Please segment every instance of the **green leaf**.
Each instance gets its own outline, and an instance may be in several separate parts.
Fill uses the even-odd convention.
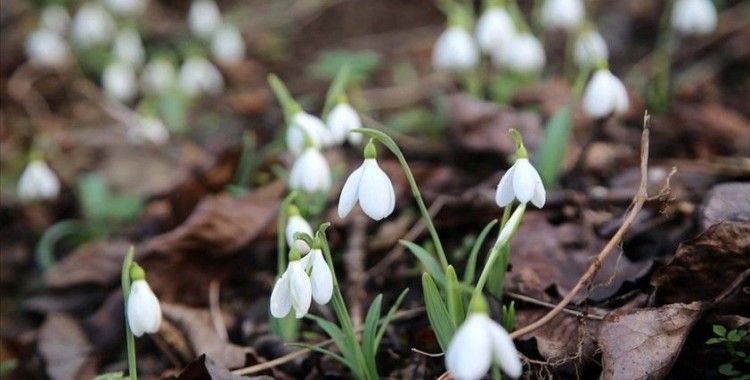
[[[95,380],[124,380],[129,378],[125,376],[123,372],[112,372],[110,373],[106,373],[98,375],[93,379]]]
[[[713,325],[712,328],[714,333],[719,336],[721,337],[725,337],[727,333],[727,331],[725,327],[721,325]]]
[[[479,250],[480,250],[487,236],[491,230],[494,225],[499,221],[496,219],[486,225],[477,238],[475,242],[469,257],[467,263],[464,274],[464,282],[471,285],[474,281],[476,269],[476,264]]]
[[[445,283],[445,276],[440,265],[430,252],[429,252],[422,247],[412,242],[404,240],[398,241],[407,248],[422,264],[427,272],[435,278],[441,283]]]
[[[501,320],[501,324],[506,331],[512,331],[514,327],[515,317],[515,305],[512,300],[509,305],[503,305],[502,310]]]
[[[729,331],[727,335],[727,340],[734,343],[739,342],[742,340],[742,335],[739,330],[734,329],[734,330]]]
[[[552,188],[556,186],[563,160],[566,153],[571,130],[571,122],[573,109],[569,104],[557,110],[547,123],[536,156],[535,163],[544,184],[547,189]]]
[[[723,342],[723,339],[714,337],[715,338],[711,338],[706,341],[706,344],[712,345],[713,344],[717,344]]]
[[[452,320],[437,288],[432,278],[429,273],[422,273],[422,282],[423,292],[427,314],[431,325],[436,335],[436,337],[443,351],[447,350],[449,344],[456,327]]]
[[[297,340],[299,336],[299,320],[295,317],[293,313],[289,313],[285,318],[276,318],[272,316],[269,316],[271,331],[276,335],[282,338],[284,341],[289,342]]]
[[[306,317],[315,321],[321,329],[325,331],[328,336],[334,341],[334,343],[342,354],[350,368],[354,369],[356,366],[354,359],[354,349],[350,340],[346,335],[336,324],[314,315],[308,314]]]
[[[452,265],[448,265],[446,272],[445,289],[446,291],[447,307],[452,321],[455,326],[460,326],[466,316],[462,297],[461,296],[459,284],[456,273]]]
[[[379,66],[381,62],[381,57],[379,53],[369,50],[354,51],[350,50],[335,50],[333,51],[326,51],[319,55],[316,61],[307,68],[307,72],[311,75],[317,78],[330,79],[334,78],[344,67],[348,66],[350,70],[349,76],[350,80],[353,84],[360,84],[366,81]]]
[[[325,121],[328,114],[335,105],[342,99],[346,99],[346,92],[350,70],[348,65],[344,65],[336,75],[327,92],[325,101],[321,116]]]
[[[380,328],[377,333],[376,338],[374,342],[374,346],[378,347],[383,336],[387,328],[395,314],[409,290],[409,287],[402,292],[394,303],[389,310],[386,316],[382,319]]]
[[[728,376],[736,376],[740,374],[740,372],[735,369],[734,368],[732,363],[723,363],[725,364],[721,364],[718,368],[718,372],[723,375]]]
[[[302,343],[288,343],[289,346],[305,348],[328,356],[337,360],[346,366],[350,365],[344,357],[324,348],[318,346]]]
[[[377,347],[375,346],[375,342],[378,323],[381,311],[382,299],[382,294],[379,294],[373,301],[367,313],[362,338],[362,349],[368,366],[372,367],[371,369],[376,367],[375,356],[377,352]]]

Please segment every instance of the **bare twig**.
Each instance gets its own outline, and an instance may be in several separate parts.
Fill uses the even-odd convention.
[[[541,327],[550,321],[561,312],[572,301],[579,291],[589,284],[601,267],[604,261],[608,256],[621,241],[624,235],[634,220],[648,198],[647,188],[648,180],[649,125],[649,114],[645,113],[643,123],[643,130],[641,138],[640,167],[640,184],[629,211],[622,224],[612,238],[610,239],[572,289],[557,305],[540,319],[522,328],[515,331],[510,334],[512,338],[517,338],[533,331]]]
[[[228,339],[227,329],[220,308],[220,290],[218,281],[212,280],[209,285],[209,310],[215,332],[222,340],[227,341]]]
[[[536,305],[545,307],[549,308],[553,308],[556,306],[555,304],[536,299],[532,297],[517,293],[511,292],[506,291],[504,294],[511,298]],[[604,316],[582,312],[567,308],[563,308],[562,312],[568,314],[578,317],[582,318],[586,318],[596,320],[603,320]]]

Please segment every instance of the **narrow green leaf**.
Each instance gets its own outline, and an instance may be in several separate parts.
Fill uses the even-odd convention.
[[[452,265],[449,265],[446,271],[445,292],[446,290],[447,307],[452,321],[455,326],[459,326],[463,321],[465,317],[465,310],[456,273]]]
[[[345,358],[350,359],[354,358],[353,348],[350,341],[345,334],[336,324],[314,315],[308,313],[307,318],[314,320],[318,325],[333,341]],[[350,364],[355,364],[352,360]]]
[[[721,343],[722,341],[722,339],[714,337],[707,340],[706,344],[710,345],[715,344]]]
[[[713,325],[713,327],[712,328],[714,333],[719,336],[724,337],[726,336],[727,331],[725,327],[721,325]]]
[[[395,314],[409,290],[409,287],[402,292],[389,310],[385,317],[382,319],[380,328],[378,330],[376,337],[374,341],[374,347],[378,347],[387,328]]]
[[[430,252],[427,251],[422,247],[412,242],[404,240],[398,241],[407,248],[422,264],[427,272],[434,277],[441,283],[444,283],[445,277],[440,265]]]
[[[346,96],[346,90],[349,78],[350,68],[348,64],[346,64],[338,71],[327,92],[325,101],[321,117],[325,120],[331,110],[338,102],[340,98]]]
[[[327,349],[318,346],[302,343],[288,343],[288,346],[305,348],[328,356],[337,360],[343,364],[351,368],[349,362],[343,357]]]
[[[370,367],[375,367],[375,356],[377,352],[377,348],[374,344],[376,337],[377,326],[381,312],[382,298],[383,298],[381,293],[373,301],[367,313],[362,338],[362,347],[366,362],[367,362]]]
[[[422,280],[423,291],[426,309],[429,321],[436,335],[438,342],[443,350],[447,350],[449,344],[456,327],[452,321],[444,302],[432,278],[429,273],[423,273]]]
[[[486,225],[480,233],[473,245],[472,250],[468,259],[464,274],[464,282],[471,285],[474,281],[476,270],[476,265],[478,253],[492,228],[498,222],[497,218]]]
[[[535,163],[544,184],[546,188],[550,188],[555,187],[564,157],[566,153],[571,130],[571,122],[573,109],[569,104],[557,110],[547,123],[537,153]]]

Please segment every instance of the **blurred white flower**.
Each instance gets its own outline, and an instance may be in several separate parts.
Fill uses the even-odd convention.
[[[114,13],[121,16],[136,16],[142,14],[146,8],[149,0],[103,0],[107,7]]]
[[[703,35],[712,33],[716,29],[718,18],[716,8],[710,0],[677,0],[674,4],[672,9],[671,20],[672,27],[681,34],[688,35]]]
[[[318,192],[325,192],[329,190],[331,185],[331,175],[328,163],[316,146],[309,146],[295,161],[289,174],[289,184],[291,189],[304,191],[309,193]]]
[[[70,16],[67,10],[64,6],[56,4],[45,6],[42,11],[40,19],[40,24],[42,28],[48,29],[62,35],[66,32],[67,28],[70,23]]]
[[[71,56],[69,47],[65,39],[56,32],[43,28],[36,30],[29,35],[25,42],[25,47],[26,55],[33,65],[44,68],[55,69],[62,69],[67,65]]]
[[[308,313],[312,299],[312,287],[310,278],[306,272],[303,263],[299,260],[291,260],[286,270],[275,284],[270,297],[270,310],[272,315],[277,318],[284,318],[290,311],[293,308],[295,312],[295,317],[299,319],[303,317]]]
[[[477,380],[482,378],[488,371],[493,362],[497,364],[503,372],[512,378],[517,378],[521,376],[523,367],[510,335],[506,332],[504,328],[483,313],[472,313],[456,331],[452,338],[445,355],[446,368],[456,380]]]
[[[395,194],[392,182],[387,175],[379,166],[375,158],[375,148],[371,141],[365,148],[365,158],[363,164],[349,175],[342,189],[338,205],[338,214],[340,218],[346,217],[358,201],[364,213],[374,220],[380,220],[390,215],[395,207]]]
[[[137,123],[128,130],[127,136],[130,142],[137,144],[148,142],[158,145],[164,145],[169,139],[169,132],[163,122],[159,118],[152,116],[139,116]]]
[[[102,86],[106,94],[112,98],[127,103],[134,99],[137,95],[138,89],[135,71],[129,63],[118,61],[114,61],[106,66],[102,75]]]
[[[115,38],[113,48],[113,53],[116,59],[130,64],[134,67],[140,67],[143,63],[145,59],[145,50],[140,35],[137,30],[131,28],[119,30]]]
[[[307,255],[301,258],[301,262],[306,271],[309,271],[311,284],[312,297],[315,302],[321,305],[327,304],[331,299],[333,291],[333,282],[331,270],[326,262],[320,249],[312,249]]]
[[[145,279],[137,279],[132,282],[127,302],[127,319],[130,329],[134,336],[139,337],[146,333],[154,333],[158,332],[162,319],[162,314],[159,301],[148,284]]]
[[[539,208],[544,206],[546,199],[546,193],[541,179],[537,171],[527,158],[518,158],[512,166],[505,172],[497,186],[495,199],[498,206],[503,207],[507,206],[515,199],[522,203],[530,202]]]
[[[232,65],[243,61],[245,57],[246,51],[245,43],[240,32],[235,26],[228,24],[224,24],[216,30],[212,37],[211,46],[212,55],[217,62],[226,65]]]
[[[81,47],[86,48],[105,44],[111,41],[116,31],[115,21],[105,8],[98,3],[94,2],[87,2],[80,7],[74,17],[72,28],[72,36],[74,41]]]
[[[300,215],[298,209],[296,212],[290,214],[286,224],[285,233],[287,244],[291,247],[293,247],[303,254],[307,254],[311,248],[304,240],[295,240],[294,235],[299,232],[304,233],[313,238],[313,230],[309,223]]]
[[[167,58],[155,58],[148,62],[142,70],[140,78],[140,84],[144,93],[152,95],[163,93],[174,85],[176,81],[176,71],[174,66]]]
[[[216,66],[205,58],[196,56],[189,58],[181,65],[179,76],[179,82],[181,87],[187,95],[194,96],[202,93],[206,93],[212,95],[219,95],[224,89],[224,81],[220,72]]]
[[[362,134],[349,132],[353,129],[357,129],[362,127],[362,122],[357,112],[352,106],[345,102],[341,102],[332,109],[328,115],[327,120],[328,127],[332,140],[333,144],[340,144],[347,140],[352,144],[359,144],[362,140]]]
[[[536,37],[529,33],[520,33],[513,36],[508,43],[501,47],[499,51],[495,49],[492,56],[493,62],[496,66],[500,66],[514,72],[525,74],[538,72],[542,70],[546,62],[545,52],[541,43]]]
[[[194,0],[189,8],[188,21],[191,31],[197,36],[204,39],[209,39],[219,26],[221,25],[222,19],[220,11],[216,3],[212,0]]]
[[[40,200],[54,200],[59,195],[60,187],[60,182],[55,174],[43,160],[32,160],[24,170],[19,179],[17,186],[17,191],[18,197],[24,202]]]
[[[465,29],[455,26],[451,26],[442,33],[437,40],[434,46],[432,54],[432,63],[435,68],[440,70],[459,71],[465,71],[473,68],[477,65],[479,58],[478,50],[472,37]]]
[[[609,53],[607,45],[603,37],[596,30],[588,29],[581,32],[577,37],[574,44],[574,48],[573,52],[575,61],[579,68],[593,67],[599,62],[606,62],[608,59]]]
[[[560,28],[568,30],[574,29],[583,19],[585,15],[585,9],[582,0],[546,0],[541,9],[541,20],[544,26],[548,28]]]
[[[626,88],[620,80],[607,69],[598,69],[593,76],[587,85],[583,95],[582,104],[584,113],[590,117],[595,118],[601,118],[606,117],[612,114],[620,115],[626,113],[629,107],[629,100]]]
[[[515,32],[515,27],[512,19],[504,7],[492,7],[484,11],[479,19],[476,26],[475,34],[479,47],[488,54],[494,50],[498,49],[509,41]]]
[[[303,111],[300,111],[293,116],[291,123],[288,127],[286,133],[286,141],[288,150],[294,155],[299,155],[303,150],[305,146],[305,142],[308,138],[312,144],[320,148],[331,145],[331,137],[330,133],[323,122],[317,117]]]

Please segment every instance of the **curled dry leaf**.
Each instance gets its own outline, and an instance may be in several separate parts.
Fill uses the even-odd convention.
[[[608,315],[601,324],[598,340],[602,351],[602,380],[615,379],[621,380],[638,379],[664,379],[669,372],[693,326],[702,313],[704,304],[699,302],[688,304],[670,304],[655,308],[616,311]]]
[[[666,265],[655,273],[651,281],[652,285],[656,287],[655,300],[657,304],[665,304],[677,302],[708,301],[716,299],[722,293],[745,271],[750,267],[750,222],[722,222],[712,226],[707,230],[695,238],[684,242],[678,249],[673,259]]]
[[[704,199],[701,209],[701,227],[704,230],[717,223],[723,221],[729,221],[750,222],[750,183],[733,182],[721,184],[714,186]]]
[[[215,361],[203,354],[185,367],[179,375],[173,378],[176,380],[236,380],[271,380],[272,378],[268,376],[246,377],[232,374],[229,370],[218,365]]]
[[[38,332],[38,349],[45,363],[47,375],[54,380],[83,379],[93,379],[97,373],[97,359],[94,355],[94,350],[88,338],[82,328],[74,318],[66,314],[49,314]]]
[[[573,364],[575,367],[593,358],[596,348],[594,342],[600,324],[599,320],[582,318],[562,313],[557,316],[544,326],[519,338],[523,340],[535,338],[538,351],[548,362],[557,367]],[[544,309],[521,309],[517,311],[515,323],[516,328],[521,328],[541,318],[548,311]],[[581,368],[570,368],[573,370]]]

